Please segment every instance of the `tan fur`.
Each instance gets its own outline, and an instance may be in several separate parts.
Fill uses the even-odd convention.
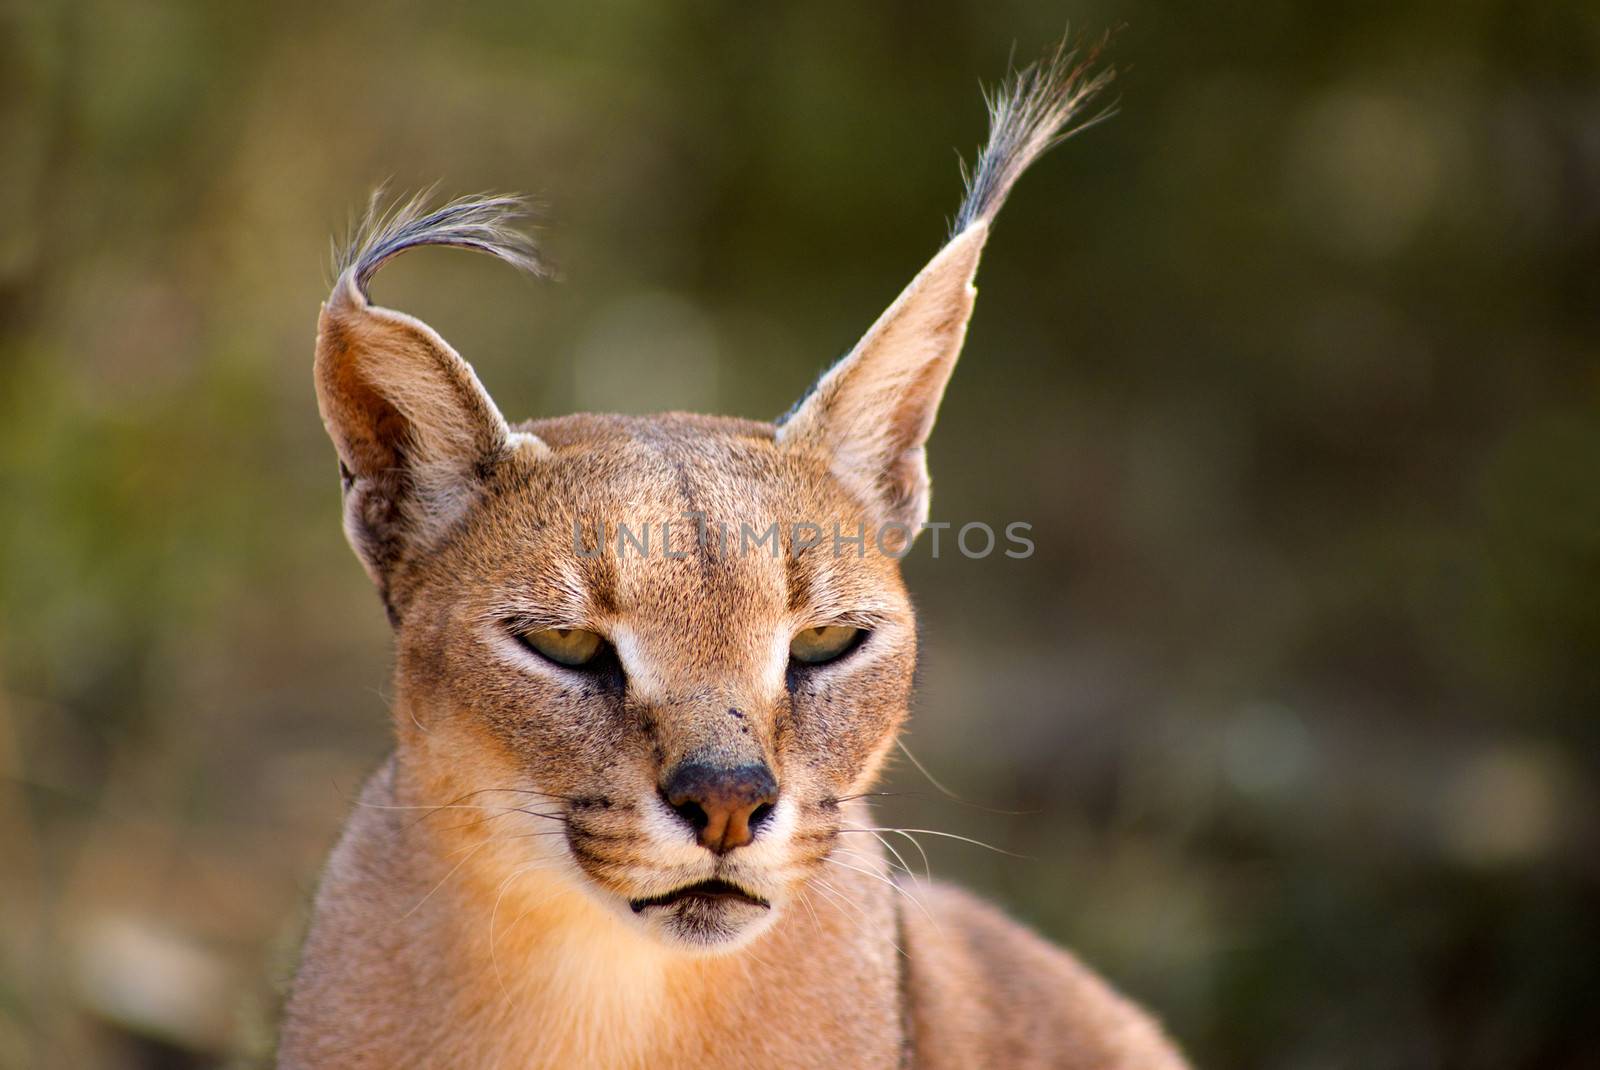
[[[1151,1022],[1065,953],[964,894],[897,875],[864,800],[908,712],[916,648],[913,615],[896,556],[869,540],[886,525],[914,529],[928,514],[924,447],[972,310],[972,280],[1003,186],[990,185],[972,223],[948,244],[792,416],[778,425],[677,413],[648,417],[578,415],[509,427],[466,363],[424,323],[371,305],[363,286],[380,262],[414,244],[462,244],[491,251],[504,232],[482,203],[456,202],[428,218],[404,213],[355,252],[320,317],[316,361],[319,404],[342,463],[348,536],[381,592],[396,632],[395,754],[370,781],[327,866],[282,1030],[282,1067],[966,1067],[1179,1068],[1184,1063]],[[669,771],[689,763],[771,770],[778,801],[747,844],[719,853],[702,846],[662,786]],[[593,630],[615,650],[603,668],[565,668],[520,645],[515,635],[531,627]],[[864,628],[866,640],[839,661],[812,667],[790,661],[789,643],[799,630],[829,625]],[[864,552],[801,544],[795,523],[870,535]],[[714,878],[747,894],[693,908],[659,898]],[[616,524],[650,532],[651,554],[618,549]],[[741,546],[742,525],[758,533],[779,524],[779,552]],[[713,527],[699,540],[692,515]]]

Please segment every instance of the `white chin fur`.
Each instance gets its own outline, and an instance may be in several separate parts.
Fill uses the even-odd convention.
[[[721,900],[710,902],[688,900],[668,906],[648,907],[634,916],[654,938],[673,948],[703,954],[718,954],[733,951],[745,946],[770,927],[781,909],[777,904],[765,907],[736,900]]]

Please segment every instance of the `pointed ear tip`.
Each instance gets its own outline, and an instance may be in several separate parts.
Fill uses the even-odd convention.
[[[380,335],[405,337],[414,340],[425,340],[448,349],[448,344],[425,322],[404,312],[372,303],[348,274],[337,281],[332,291],[321,307],[318,323],[318,340],[329,334],[344,334],[354,337],[371,339]]]
[[[990,220],[985,217],[980,217],[972,222],[965,228],[952,237],[950,244],[965,241],[982,241],[986,239],[990,228]]]
[[[989,223],[985,220],[978,220],[968,226],[951,238],[941,251],[938,258],[948,261],[964,261],[970,264],[968,269],[971,274],[975,275],[978,260],[986,243],[989,232]]]
[[[318,364],[341,359],[354,347],[359,348],[365,343],[370,343],[380,333],[394,330],[401,315],[371,304],[360,290],[351,274],[347,271],[337,279],[329,295],[320,305],[317,325],[315,354]]]
[[[972,247],[981,249],[986,242],[991,228],[988,219],[978,219],[952,237],[948,243],[948,247]]]
[[[372,306],[357,284],[353,272],[347,270],[336,279],[328,296],[321,305],[323,315],[333,314],[337,315],[366,310]]]

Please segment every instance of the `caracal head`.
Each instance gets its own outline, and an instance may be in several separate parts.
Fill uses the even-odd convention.
[[[537,270],[535,254],[508,225],[516,201],[468,198],[425,214],[416,202],[368,223],[351,250],[319,321],[315,367],[319,406],[340,458],[347,535],[382,596],[396,635],[398,771],[425,804],[469,803],[505,821],[495,846],[510,867],[542,868],[637,931],[679,949],[734,948],[777,918],[840,843],[908,713],[917,641],[898,562],[928,514],[929,484],[924,448],[972,312],[974,276],[994,213],[1021,169],[1050,144],[1103,81],[1063,58],[1022,73],[996,104],[990,136],[953,236],[850,351],[785,418],[775,423],[674,413],[640,417],[585,414],[509,425],[464,360],[425,323],[370,302],[367,285],[378,266],[403,250],[428,243],[470,247]]]

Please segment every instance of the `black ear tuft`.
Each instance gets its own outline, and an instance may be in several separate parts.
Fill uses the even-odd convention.
[[[1108,34],[1082,53],[1064,37],[1050,56],[1010,75],[998,89],[985,94],[990,119],[988,139],[972,171],[962,167],[967,193],[951,229],[952,237],[978,222],[992,221],[1018,178],[1039,156],[1077,133],[1115,114],[1114,104],[1084,118],[1084,113],[1116,76],[1113,68],[1095,69],[1109,40]]]
[[[348,276],[362,296],[367,298],[370,279],[389,260],[407,250],[426,245],[456,247],[488,254],[534,275],[549,275],[548,267],[531,239],[515,225],[529,216],[527,203],[517,196],[485,194],[461,197],[430,211],[424,211],[428,190],[382,208],[383,189],[375,190],[365,215],[337,256],[334,267],[340,282]]]

